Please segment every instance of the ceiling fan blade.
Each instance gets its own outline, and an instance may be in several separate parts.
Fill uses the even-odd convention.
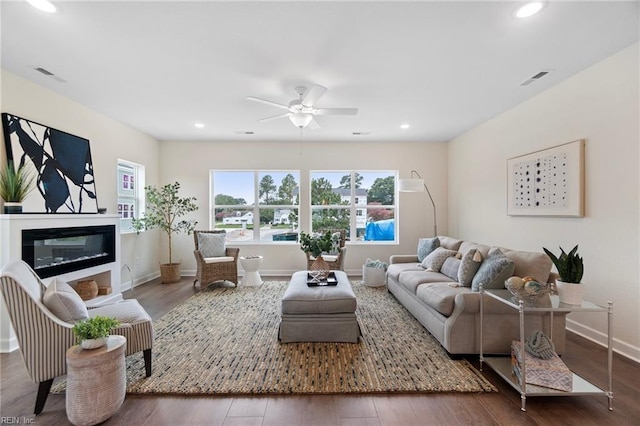
[[[312,130],[314,130],[320,128],[320,126],[318,122],[314,119],[312,119],[308,125],[307,127],[308,127]]]
[[[289,106],[271,101],[251,96],[250,96],[245,99],[258,102],[277,107],[289,110]]]
[[[322,97],[327,90],[328,89],[324,87],[319,85],[314,85],[305,95],[301,102],[303,106],[311,107],[317,102],[320,97]]]
[[[359,112],[357,108],[321,108],[314,111],[315,115],[355,115]]]
[[[259,118],[258,122],[265,122],[280,118],[282,118],[290,116],[292,114],[289,112],[286,113],[277,115],[260,119]]]

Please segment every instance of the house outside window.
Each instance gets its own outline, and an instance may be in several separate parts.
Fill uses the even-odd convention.
[[[145,179],[145,169],[143,165],[119,159],[117,165],[117,211],[120,217],[120,229],[121,233],[128,233],[135,232],[132,227],[132,218],[139,217],[144,213],[145,199],[144,191]]]
[[[312,171],[310,175],[311,189],[311,225],[312,231],[317,232],[333,229],[345,229],[351,242],[361,242],[396,241],[397,229],[395,214],[397,208],[395,204],[396,194],[397,171]]]
[[[211,212],[210,222],[212,228],[226,230],[228,242],[275,243],[297,241],[299,209],[299,189],[300,171],[216,170],[212,170],[210,174]]]

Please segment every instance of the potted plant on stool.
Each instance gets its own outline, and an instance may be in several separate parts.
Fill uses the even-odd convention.
[[[180,198],[178,194],[181,185],[176,182],[171,184],[167,184],[159,189],[151,186],[145,186],[146,198],[146,211],[141,219],[134,218],[132,222],[133,228],[136,232],[146,229],[160,228],[168,236],[168,263],[160,264],[161,276],[162,283],[172,283],[180,281],[181,273],[181,262],[174,263],[172,256],[172,234],[183,232],[191,234],[195,228],[197,222],[193,220],[177,220],[188,213],[196,211],[198,207],[195,203],[196,197]]]
[[[120,324],[116,318],[105,317],[97,315],[97,316],[77,322],[73,327],[73,331],[79,342],[80,346],[84,349],[96,349],[105,345],[108,339],[110,330]]]
[[[560,279],[556,280],[556,286],[559,296],[560,302],[573,305],[580,305],[582,302],[585,288],[581,281],[583,274],[583,260],[578,254],[578,244],[567,254],[560,246],[561,254],[557,257],[543,246],[543,249],[557,268]]]

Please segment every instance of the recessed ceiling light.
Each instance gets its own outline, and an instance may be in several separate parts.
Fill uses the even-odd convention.
[[[56,12],[56,8],[52,3],[47,0],[26,0],[29,4],[38,9],[45,12],[50,13],[54,13]]]
[[[197,122],[193,125],[197,128],[203,128],[206,126],[203,123]]]
[[[530,17],[540,12],[545,6],[545,2],[539,1],[534,2],[530,2],[525,4],[517,9],[514,13],[514,17],[519,18],[525,18]]]
[[[405,124],[401,124],[400,127],[402,129],[407,129],[411,127],[411,125],[407,123],[403,123]]]

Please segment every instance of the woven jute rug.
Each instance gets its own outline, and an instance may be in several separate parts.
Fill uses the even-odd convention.
[[[277,337],[280,318],[281,299],[288,282],[270,281],[259,287],[211,287],[200,292],[172,310],[154,324],[153,373],[150,378],[144,378],[144,362],[140,353],[127,357],[127,392],[139,394],[181,394],[204,395],[370,393],[385,392],[496,392],[495,388],[466,360],[451,360],[439,343],[383,288],[365,287],[357,281],[352,282],[358,303],[357,316],[363,335],[359,343],[279,343]],[[53,392],[64,391],[65,384],[63,379],[54,384]]]

